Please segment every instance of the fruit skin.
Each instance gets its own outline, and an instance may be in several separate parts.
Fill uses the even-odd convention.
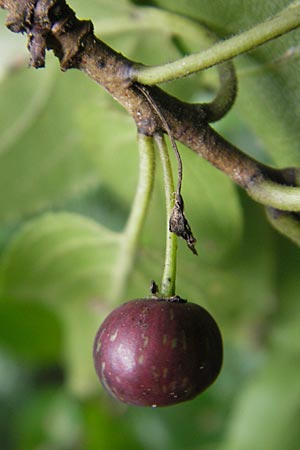
[[[119,306],[104,320],[95,337],[93,354],[95,368],[100,380],[108,392],[116,398],[125,403],[140,406],[167,406],[182,402],[193,398],[206,389],[217,377],[221,369],[223,356],[222,339],[218,326],[210,314],[199,305],[172,298],[150,298],[132,300]]]

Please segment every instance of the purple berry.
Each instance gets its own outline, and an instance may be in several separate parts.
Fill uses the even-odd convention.
[[[141,406],[166,406],[192,399],[213,383],[221,370],[223,353],[221,336],[218,326],[210,314],[199,305],[178,300],[168,299],[150,299],[132,300],[116,308],[105,320],[98,330],[94,344],[94,363],[98,377],[108,392],[121,401],[129,404]]]

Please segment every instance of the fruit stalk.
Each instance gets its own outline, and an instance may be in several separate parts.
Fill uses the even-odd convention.
[[[155,134],[155,141],[159,150],[163,171],[165,193],[166,207],[166,241],[165,260],[160,293],[162,296],[171,297],[175,295],[176,283],[177,251],[177,237],[169,228],[169,221],[174,205],[174,196],[175,190],[171,164],[169,156],[168,150],[164,136],[160,134]]]

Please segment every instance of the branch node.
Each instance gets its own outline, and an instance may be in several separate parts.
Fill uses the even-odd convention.
[[[6,25],[9,30],[16,33],[22,33],[27,32],[29,28],[30,28],[36,1],[34,0],[27,0],[25,3],[21,2],[9,2],[8,6],[4,0],[0,4],[1,7],[8,10],[8,14],[6,18]]]
[[[61,69],[64,71],[77,65],[76,60],[79,56],[79,53],[84,49],[84,40],[88,35],[93,33],[93,23],[89,20],[84,20],[80,21],[75,18],[77,22],[73,23],[73,18],[69,16],[55,23],[51,29],[53,36],[60,44],[57,50],[55,48],[55,55],[59,57]],[[70,23],[72,19],[72,24]]]

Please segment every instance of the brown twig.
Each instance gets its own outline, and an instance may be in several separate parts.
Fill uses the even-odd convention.
[[[141,91],[131,79],[131,69],[135,63],[113,50],[103,42],[95,37],[91,21],[77,19],[74,12],[63,0],[0,0],[0,6],[8,11],[6,25],[12,32],[26,32],[29,38],[28,45],[31,56],[30,65],[37,68],[45,65],[45,50],[53,50],[60,61],[61,69],[65,71],[72,68],[80,70],[106,89],[129,113],[133,117],[139,131],[147,135],[153,135],[160,131],[167,131],[149,103]],[[248,190],[253,183],[265,180],[271,180],[280,183],[293,185],[285,176],[285,172],[265,166],[246,155],[223,138],[209,126],[208,121],[207,106],[193,105],[183,102],[154,86],[147,89],[166,121],[174,138],[187,146],[226,174],[239,185]]]

